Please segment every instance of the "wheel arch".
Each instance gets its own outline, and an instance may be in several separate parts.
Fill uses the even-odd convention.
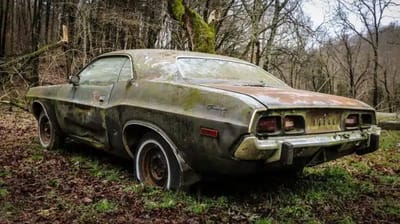
[[[43,112],[47,115],[45,116],[49,116],[49,114],[48,114],[46,106],[40,101],[38,100],[34,100],[36,101],[33,101],[31,106],[31,110],[35,118],[38,120],[41,113]]]
[[[123,127],[122,134],[122,139],[124,148],[131,158],[134,159],[134,153],[136,152],[131,149],[140,139],[143,135],[149,131],[152,131],[161,136],[167,143],[171,148],[174,155],[179,165],[179,167],[182,173],[182,181],[183,185],[190,185],[200,180],[200,176],[196,173],[193,170],[187,163],[180,154],[177,147],[173,141],[169,137],[165,131],[164,131],[156,125],[150,122],[138,120],[132,120],[127,122]],[[130,136],[134,137],[133,140],[127,138]],[[138,136],[133,136],[133,134],[137,134],[138,132]]]
[[[144,121],[136,120],[131,120],[126,123],[123,127],[122,133],[123,143],[125,149],[131,158],[134,158],[134,153],[136,152],[132,148],[140,139],[144,134],[150,131],[152,131],[161,136],[168,144],[171,148],[175,156],[179,163],[179,161],[177,149],[177,147],[174,143],[163,130],[156,125],[152,123]],[[128,140],[128,136],[130,137]]]

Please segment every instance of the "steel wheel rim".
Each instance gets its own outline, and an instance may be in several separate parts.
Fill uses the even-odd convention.
[[[52,132],[51,128],[51,124],[49,120],[46,116],[43,116],[40,121],[39,128],[40,135],[40,139],[43,145],[47,146],[50,144]]]
[[[167,183],[168,175],[168,167],[166,159],[161,149],[156,144],[150,143],[145,146],[143,150],[143,154],[141,168],[143,177],[143,181],[147,184],[155,186],[165,187]]]

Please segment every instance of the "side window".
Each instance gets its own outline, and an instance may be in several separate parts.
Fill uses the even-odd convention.
[[[119,78],[118,82],[119,81],[126,81],[131,79],[132,77],[133,72],[132,68],[132,64],[130,60],[126,60],[121,70]]]
[[[112,56],[101,58],[93,62],[89,65],[79,74],[80,80],[80,85],[110,85],[118,80],[118,76],[120,72],[122,67],[126,61],[129,61],[127,57],[119,56]]]

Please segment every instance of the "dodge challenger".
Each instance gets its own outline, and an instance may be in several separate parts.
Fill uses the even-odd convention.
[[[26,95],[30,110],[38,121],[38,134],[41,145],[48,149],[57,149],[67,137],[133,161],[135,176],[142,183],[169,189],[182,189],[210,175],[246,175],[275,169],[298,172],[307,166],[312,166],[355,153],[361,155],[378,150],[380,129],[376,124],[375,110],[359,100],[332,95],[294,89],[264,70],[243,60],[210,54],[168,50],[143,50],[117,51],[104,54],[94,59],[76,75],[70,77],[68,84],[45,86],[31,88]]]

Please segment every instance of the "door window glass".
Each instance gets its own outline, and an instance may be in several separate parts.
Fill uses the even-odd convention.
[[[93,62],[89,65],[79,74],[80,80],[80,85],[109,85],[117,81],[120,72],[122,67],[127,60],[129,61],[127,57],[119,56],[114,57],[109,57],[101,58]]]

